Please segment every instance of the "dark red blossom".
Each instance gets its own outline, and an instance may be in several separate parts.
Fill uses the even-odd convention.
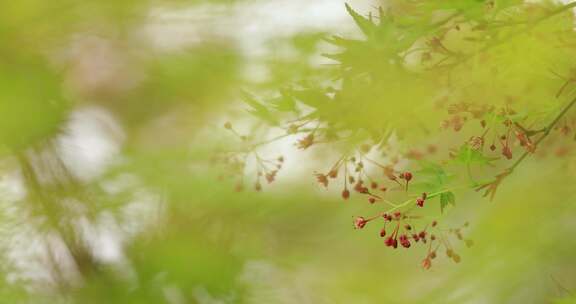
[[[390,247],[397,248],[398,241],[397,243],[397,239],[391,236],[387,238],[386,238],[385,242],[386,246]]]
[[[424,199],[420,198],[417,198],[416,203],[419,207],[423,207],[424,205]]]
[[[409,241],[407,236],[405,235],[401,235],[399,238],[401,245],[406,248],[409,248],[411,245],[410,241]]]

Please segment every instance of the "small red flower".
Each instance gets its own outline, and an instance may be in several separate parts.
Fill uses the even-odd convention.
[[[299,140],[298,141],[297,146],[298,148],[303,150],[308,148],[309,147],[314,144],[314,136],[311,132],[311,134],[309,134],[305,137]]]
[[[419,207],[423,207],[424,205],[424,199],[420,198],[419,197],[416,201],[416,203]]]
[[[419,238],[424,240],[426,237],[426,233],[425,231],[421,231],[418,236],[419,236]]]
[[[397,243],[398,243],[396,239],[391,236],[387,238],[386,238],[385,242],[386,246],[390,247],[397,248]]]
[[[360,229],[364,228],[368,221],[363,217],[357,217],[354,221],[354,225],[355,229]]]
[[[369,192],[368,188],[364,187],[362,181],[359,181],[355,184],[354,189],[355,191],[359,193],[365,194]]]
[[[399,237],[401,245],[406,248],[409,248],[411,245],[410,241],[409,241],[407,236],[406,235],[402,235]]]
[[[342,194],[341,194],[343,198],[343,199],[347,200],[350,196],[350,193],[348,189],[344,189],[346,190],[343,190]]]
[[[317,181],[317,182],[321,184],[325,187],[329,186],[328,185],[328,179],[326,175],[320,173],[316,173],[318,174],[315,174]]]
[[[380,232],[380,236],[383,237],[386,235],[386,231],[385,228],[382,228]]]
[[[408,183],[412,178],[413,177],[412,174],[410,172],[404,172],[403,175],[403,179],[405,179]]]

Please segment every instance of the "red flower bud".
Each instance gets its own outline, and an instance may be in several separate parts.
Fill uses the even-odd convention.
[[[344,189],[346,190],[343,190],[342,195],[343,199],[347,200],[350,196],[350,193],[348,189]]]
[[[419,207],[423,207],[424,205],[424,199],[420,198],[419,197],[416,201],[416,202]]]
[[[382,228],[380,232],[380,236],[383,237],[387,234],[386,233],[385,228]]]
[[[403,173],[403,177],[408,183],[412,178],[413,177],[412,174],[410,172],[407,172]]]

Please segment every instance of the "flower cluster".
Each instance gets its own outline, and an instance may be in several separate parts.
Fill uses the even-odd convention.
[[[371,217],[358,217],[354,219],[354,229],[363,229],[370,223],[378,220],[382,220],[382,227],[379,231],[380,237],[384,239],[384,244],[391,248],[406,248],[426,247],[427,251],[423,264],[424,268],[429,268],[438,251],[445,249],[449,257],[456,262],[460,262],[460,257],[450,244],[450,237],[465,241],[466,245],[471,245],[472,241],[463,239],[461,229],[440,229],[436,220],[425,224],[425,218],[417,213],[419,209],[425,208],[428,201],[434,197],[443,195],[447,190],[434,193],[421,192],[417,195],[412,194],[410,185],[418,178],[412,171],[397,170],[399,159],[393,159],[389,164],[385,165],[367,156],[372,146],[364,144],[353,156],[345,155],[338,159],[327,171],[314,173],[317,182],[323,187],[328,187],[332,184],[342,185],[341,196],[344,200],[349,200],[354,195],[364,198],[371,204],[381,203],[391,208]],[[285,158],[281,156],[275,159],[264,159],[256,151],[257,144],[251,144],[243,154],[238,153],[232,154],[228,160],[236,166],[236,173],[240,176],[239,189],[242,185],[247,156],[253,156],[257,168],[254,185],[254,189],[258,191],[262,190],[261,179],[265,179],[269,183],[274,181],[277,173],[282,167]],[[306,135],[298,140],[297,147],[304,150],[317,143],[314,135],[318,128],[306,132]],[[227,122],[224,127],[240,138],[241,142],[248,142],[249,136],[241,135]],[[483,138],[470,139],[470,146],[481,148],[483,144]],[[394,203],[388,197],[401,195],[408,199],[402,203]],[[303,125],[292,126],[287,129],[287,134],[297,134]]]
[[[281,170],[285,160],[284,156],[279,156],[273,159],[268,159],[261,157],[257,150],[258,144],[250,143],[249,136],[243,135],[236,131],[230,122],[226,122],[223,127],[241,140],[240,141],[246,145],[239,151],[223,152],[214,157],[212,161],[223,164],[227,167],[226,174],[220,176],[220,178],[237,178],[235,190],[240,191],[244,190],[246,165],[247,161],[250,157],[255,161],[256,167],[256,174],[253,185],[254,190],[258,191],[262,191],[262,180],[264,180],[269,184],[275,181],[277,173]]]
[[[518,113],[508,106],[501,108],[496,108],[493,106],[479,106],[466,103],[450,104],[447,108],[450,118],[442,122],[442,127],[445,129],[451,128],[455,131],[460,131],[467,121],[478,120],[482,130],[482,134],[470,137],[467,143],[471,150],[483,152],[486,141],[490,143],[489,148],[490,152],[496,152],[510,161],[514,156],[513,147],[518,146],[525,151],[533,153],[536,147],[532,138],[546,130],[541,129],[537,130],[529,130],[522,126],[524,119]],[[451,157],[455,157],[455,153],[452,153]]]
[[[473,246],[473,240],[463,238],[462,229],[469,226],[467,222],[461,227],[456,229],[452,228],[447,230],[440,228],[437,221],[433,221],[423,226],[420,230],[416,229],[412,222],[421,218],[414,214],[413,216],[410,210],[404,212],[395,211],[394,213],[386,212],[369,218],[357,217],[354,221],[354,227],[357,229],[362,229],[370,222],[381,220],[383,227],[380,229],[379,236],[384,239],[384,244],[392,249],[396,249],[400,246],[407,249],[419,244],[426,249],[426,253],[422,263],[423,269],[428,269],[432,266],[432,262],[437,256],[437,252],[444,250],[447,257],[456,263],[460,262],[461,258],[450,242],[455,239],[463,242],[468,247]]]
[[[327,188],[331,179],[336,180],[341,174],[343,187],[341,194],[342,198],[346,200],[350,198],[351,190],[355,193],[365,196],[368,202],[372,204],[384,200],[383,195],[392,187],[385,185],[385,181],[378,181],[378,178],[372,176],[366,171],[364,163],[367,162],[381,169],[385,178],[395,183],[404,191],[408,191],[409,184],[412,179],[412,172],[398,172],[394,170],[392,166],[385,166],[361,154],[359,158],[354,156],[350,157],[345,156],[341,158],[325,173],[314,173],[318,183]]]
[[[353,223],[355,229],[364,229],[370,222],[381,221],[382,227],[379,231],[380,237],[384,238],[384,244],[388,247],[395,249],[400,247],[405,248],[425,247],[427,250],[422,266],[427,269],[431,267],[432,261],[436,256],[439,250],[446,250],[447,256],[455,262],[459,262],[461,258],[450,244],[451,237],[464,241],[467,246],[471,245],[472,241],[463,238],[461,229],[441,229],[437,221],[422,223],[426,219],[421,215],[417,214],[418,209],[425,207],[427,201],[434,197],[450,192],[446,190],[430,194],[425,192],[416,196],[410,193],[410,184],[417,178],[411,171],[396,171],[392,165],[386,166],[368,157],[363,152],[356,156],[342,157],[325,173],[315,173],[317,182],[324,187],[328,187],[332,180],[336,180],[341,176],[343,188],[341,196],[344,200],[348,200],[352,193],[366,197],[370,204],[381,202],[391,206],[388,210],[370,217],[359,216],[355,218]],[[386,198],[389,192],[395,191],[409,197],[404,203],[393,203]],[[380,177],[369,174],[365,164],[368,164],[383,171]]]

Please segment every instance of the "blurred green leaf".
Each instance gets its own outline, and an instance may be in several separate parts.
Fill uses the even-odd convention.
[[[440,194],[440,207],[441,213],[443,213],[445,208],[449,205],[455,206],[455,195],[451,192],[445,192]]]

